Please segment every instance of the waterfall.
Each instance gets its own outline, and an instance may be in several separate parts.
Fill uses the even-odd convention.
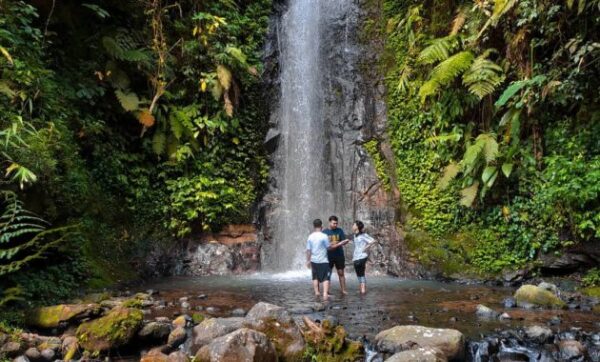
[[[298,270],[304,268],[306,238],[312,229],[312,219],[321,218],[326,226],[328,217],[333,214],[339,216],[341,226],[348,232],[353,220],[360,219],[367,225],[368,232],[379,240],[383,247],[372,252],[373,265],[383,271],[398,275],[403,274],[400,237],[396,225],[398,199],[386,192],[377,176],[372,159],[362,146],[371,139],[382,140],[386,138],[385,90],[376,68],[381,42],[361,43],[359,33],[364,30],[368,15],[357,0],[288,0],[276,3],[265,51],[265,77],[269,102],[271,106],[270,128],[265,141],[271,163],[269,188],[259,208],[258,217],[261,233],[261,264],[263,269],[270,271]],[[352,247],[346,247],[346,258],[350,258]]]
[[[325,179],[323,172],[325,143],[322,110],[320,46],[320,0],[292,0],[288,9],[281,17],[278,38],[280,73],[280,97],[279,108],[277,112],[278,124],[281,139],[276,164],[279,174],[277,181],[280,188],[280,205],[272,220],[273,236],[277,241],[274,252],[265,263],[267,267],[276,270],[300,269],[303,264],[303,253],[308,227],[314,218],[319,217],[324,208]]]

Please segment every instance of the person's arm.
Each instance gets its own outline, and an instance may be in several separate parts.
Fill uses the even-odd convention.
[[[369,236],[369,238],[371,238],[371,240],[369,241],[364,249],[365,252],[367,252],[370,248],[376,244],[377,244],[377,241],[374,239]]]
[[[310,242],[311,241],[307,240],[306,253],[306,264],[309,269],[311,266],[310,262],[311,256]]]

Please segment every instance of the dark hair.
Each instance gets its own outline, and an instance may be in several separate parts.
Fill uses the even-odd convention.
[[[336,221],[336,222],[338,221],[338,217],[334,215],[333,215],[329,217],[328,221]]]
[[[362,221],[358,220],[357,220],[353,223],[355,223],[359,230],[359,232],[361,232],[362,233],[364,229],[364,223]]]
[[[322,227],[322,221],[319,219],[315,219],[313,222],[313,226],[316,228],[318,228]]]

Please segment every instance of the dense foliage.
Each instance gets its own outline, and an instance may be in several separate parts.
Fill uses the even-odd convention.
[[[147,1],[32,2],[0,1],[0,160],[1,168],[0,267],[2,302],[34,297],[46,301],[62,298],[83,282],[97,286],[134,276],[133,264],[151,249],[159,248],[194,231],[216,229],[229,222],[249,222],[251,208],[265,183],[267,168],[261,145],[266,125],[259,83],[261,49],[271,8],[270,1],[223,0],[210,2],[151,0]]]
[[[422,261],[450,274],[465,269],[465,265],[478,272],[497,272],[532,262],[543,253],[555,252],[577,243],[597,243],[600,236],[600,41],[600,1],[513,1],[509,0],[439,1],[424,2],[384,0],[385,23],[378,29],[387,40],[382,66],[386,74],[391,143],[397,158],[399,188],[410,214],[407,226],[407,240]]]

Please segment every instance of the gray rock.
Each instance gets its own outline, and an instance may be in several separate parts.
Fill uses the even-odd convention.
[[[205,345],[209,343],[214,339],[225,335],[241,328],[246,321],[245,318],[235,317],[229,318],[211,318],[203,321],[193,329],[193,336],[192,351],[195,352]]]
[[[375,336],[375,343],[379,351],[386,353],[396,353],[411,348],[416,344],[420,347],[429,347],[438,349],[447,359],[460,359],[464,356],[465,348],[465,339],[462,333],[457,330],[451,329],[439,329],[420,326],[408,325],[403,326],[397,326],[379,333]]]
[[[505,298],[503,301],[503,304],[504,308],[515,308],[517,305],[516,301],[514,298],[510,297],[509,298]]]
[[[416,348],[396,353],[386,360],[386,362],[446,362],[447,359],[438,349],[429,347],[418,347]]]
[[[299,315],[305,314],[309,314],[313,312],[313,309],[309,307],[295,307],[293,308],[292,308],[288,311],[292,314]]]
[[[501,320],[509,320],[513,318],[507,313],[505,312],[501,314],[498,318]]]
[[[539,325],[529,326],[529,327],[525,328],[525,335],[527,338],[542,344],[548,341],[553,335],[553,332],[549,327]]]
[[[208,307],[204,310],[208,313],[209,313],[213,314],[218,312],[220,308],[214,307],[210,306],[212,307]]]
[[[246,311],[242,308],[237,308],[231,311],[231,315],[234,317],[244,317],[246,315]]]
[[[168,338],[167,345],[173,349],[184,343],[187,338],[186,330],[182,327],[177,327],[169,334]]]
[[[325,304],[316,302],[318,303],[315,303],[312,308],[314,312],[320,312],[326,310],[326,308]]]
[[[189,309],[191,306],[189,302],[186,301],[181,303],[181,307],[184,309]]]
[[[188,362],[189,360],[188,356],[182,351],[176,351],[168,355],[168,362]]]
[[[558,296],[559,292],[559,291],[556,285],[551,283],[543,282],[542,282],[538,284],[538,287],[551,292]]]
[[[164,342],[168,337],[171,330],[171,326],[169,322],[150,322],[143,327],[138,333],[138,337],[143,340],[147,341]]]
[[[265,334],[246,328],[241,328],[231,333],[215,339],[210,342],[210,344],[204,346],[196,353],[196,360],[211,362],[231,361],[250,362],[276,362],[278,359],[274,345]]]
[[[30,362],[30,361],[26,356],[22,355],[20,356],[19,356],[13,359],[13,362]]]
[[[490,319],[494,319],[498,317],[498,313],[485,305],[479,304],[476,308],[476,315],[481,318]]]
[[[54,350],[50,348],[47,348],[42,351],[41,352],[41,356],[47,361],[54,361],[56,354],[55,350]]]
[[[263,302],[259,302],[250,309],[246,316],[247,319],[252,320],[273,319],[281,323],[289,323],[293,320],[287,310],[282,307],[275,305]]]
[[[31,360],[35,361],[41,359],[41,355],[40,351],[36,348],[34,347],[30,347],[32,348],[27,349],[24,354],[29,360]]]

